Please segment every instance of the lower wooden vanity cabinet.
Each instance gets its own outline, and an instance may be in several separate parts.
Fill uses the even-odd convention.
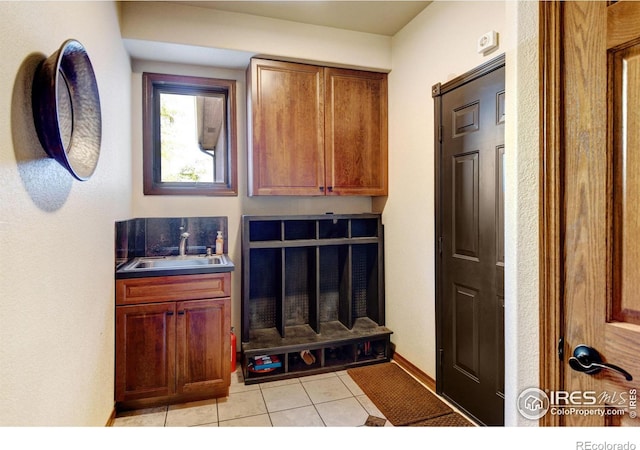
[[[116,279],[115,376],[115,400],[118,409],[125,409],[227,396],[230,382],[230,331],[231,327],[230,308],[230,272],[209,274],[121,279]]]

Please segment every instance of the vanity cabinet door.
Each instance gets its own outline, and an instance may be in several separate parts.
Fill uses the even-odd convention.
[[[211,393],[216,394],[222,393],[226,395],[230,381],[230,331],[231,327],[230,308],[230,298],[208,299],[193,301],[177,302],[176,347],[177,347],[176,390],[177,394]]]
[[[116,307],[116,341],[115,364],[116,368],[115,385],[116,402],[171,395],[175,392],[175,329],[176,319],[174,302]]]

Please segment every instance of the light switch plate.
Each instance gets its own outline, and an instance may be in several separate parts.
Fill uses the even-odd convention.
[[[481,36],[478,40],[477,45],[477,53],[486,53],[498,47],[498,33],[495,31],[490,31]]]

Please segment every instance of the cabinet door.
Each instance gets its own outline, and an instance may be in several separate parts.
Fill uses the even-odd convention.
[[[325,153],[327,195],[369,195],[373,196],[388,195],[387,179],[388,175],[387,156],[387,74],[331,68],[325,68]]]
[[[144,398],[170,395],[175,392],[175,303],[160,303],[154,304],[116,307],[116,345],[115,364],[116,368],[115,393],[116,401],[124,401]]]
[[[177,350],[176,388],[178,394],[226,392],[230,383],[230,331],[231,327],[230,312],[230,298],[177,302],[176,346]]]
[[[252,59],[249,75],[251,79],[250,113],[249,160],[249,195],[324,195],[324,113],[323,68],[318,66]]]

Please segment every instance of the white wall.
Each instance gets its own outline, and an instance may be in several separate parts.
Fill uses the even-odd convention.
[[[120,38],[116,4],[111,2],[0,2],[0,53],[4,59],[0,67],[0,269],[0,409],[0,425],[35,426],[105,426],[113,407],[114,339],[114,221],[131,216],[130,107],[130,66]],[[87,182],[77,182],[57,163],[47,158],[37,138],[31,114],[31,83],[37,62],[54,53],[67,38],[77,38],[86,48],[97,76],[102,108],[102,152],[96,172]]]
[[[384,207],[383,220],[385,224],[387,325],[395,332],[392,337],[397,352],[435,379],[436,346],[435,311],[435,271],[434,236],[435,230],[434,187],[434,103],[431,92],[433,84],[446,82],[505,52],[505,2],[443,2],[433,3],[395,36],[392,43],[392,69],[389,79],[389,134],[390,152],[389,163],[390,195]],[[476,53],[476,40],[490,29],[498,32],[501,45],[498,50],[486,56]]]
[[[506,1],[508,33],[511,37],[506,56],[506,107],[507,115],[506,130],[505,177],[506,190],[505,197],[505,310],[505,339],[507,343],[505,359],[505,425],[534,426],[538,423],[524,418],[516,410],[517,398],[525,388],[539,387],[539,218],[539,174],[540,170],[539,123],[539,23],[537,2],[512,2]]]

